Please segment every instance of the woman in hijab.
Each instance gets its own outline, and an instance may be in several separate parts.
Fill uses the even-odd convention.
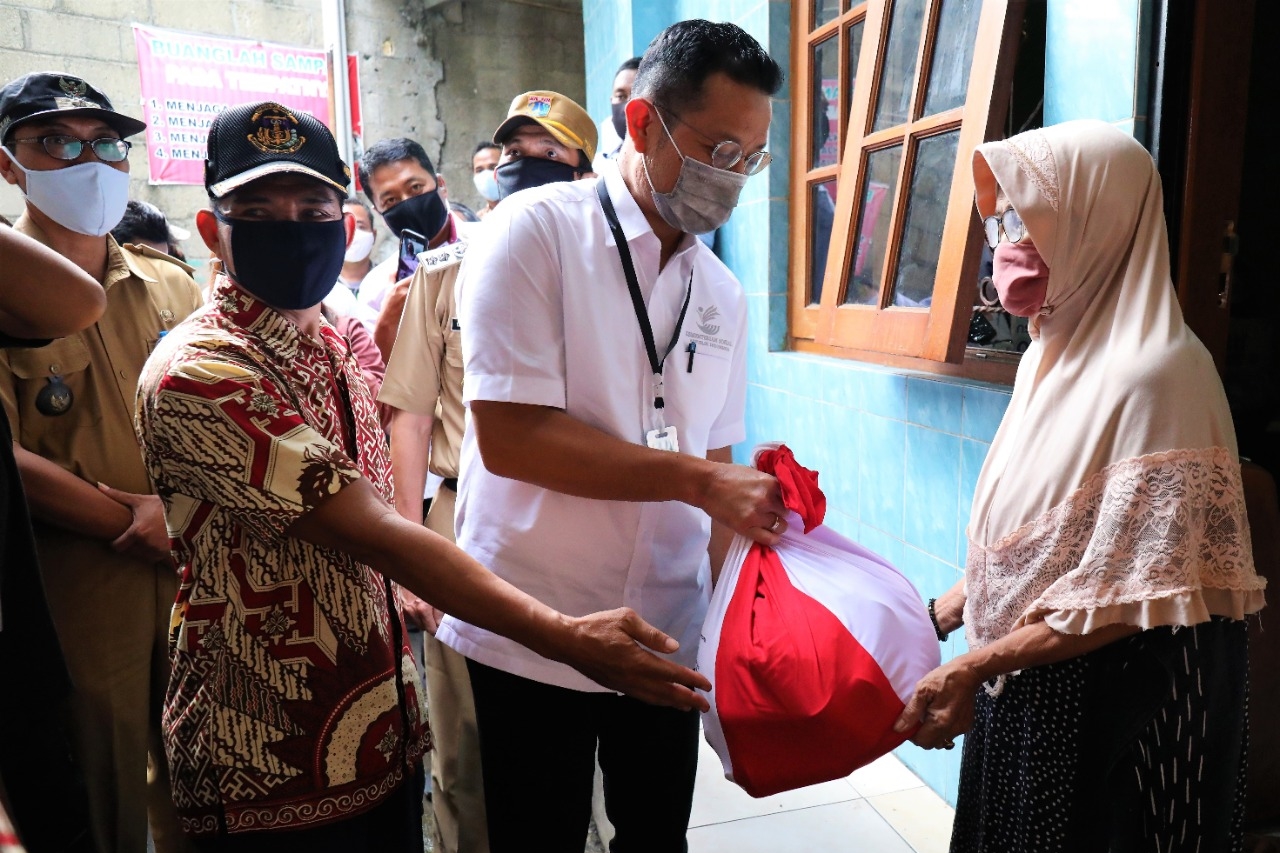
[[[1234,433],[1225,395],[1210,355],[1185,324],[1171,283],[1160,179],[1150,156],[1131,136],[1101,122],[1079,120],[981,145],[973,156],[977,205],[994,252],[994,281],[1006,310],[1031,318],[1032,344],[1021,360],[1010,404],[980,474],[971,515],[965,580],[934,603],[939,635],[965,624],[969,650],[923,678],[898,724],[901,730],[920,725],[912,740],[926,748],[950,748],[966,733],[951,851],[1213,851],[1239,849],[1247,708],[1245,616],[1263,607],[1263,583],[1254,570]]]

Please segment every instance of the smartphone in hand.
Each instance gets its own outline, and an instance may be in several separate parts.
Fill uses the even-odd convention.
[[[429,247],[427,238],[410,229],[405,229],[401,232],[397,270],[395,280],[400,281],[411,276],[418,266],[418,255]]]

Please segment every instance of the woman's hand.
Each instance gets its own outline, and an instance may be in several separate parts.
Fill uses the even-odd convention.
[[[968,731],[972,724],[976,694],[981,678],[968,664],[964,655],[941,666],[929,673],[917,683],[914,694],[894,726],[896,732],[903,733],[918,725],[910,740],[923,748],[932,749],[954,747],[954,738]]]

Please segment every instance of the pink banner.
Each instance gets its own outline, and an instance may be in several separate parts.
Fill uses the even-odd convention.
[[[327,53],[323,50],[186,33],[134,24],[146,129],[150,184],[202,184],[208,128],[214,117],[227,106],[270,100],[312,114],[331,127]],[[352,98],[355,103],[356,80],[352,74]],[[358,102],[353,104],[353,114],[358,116]]]

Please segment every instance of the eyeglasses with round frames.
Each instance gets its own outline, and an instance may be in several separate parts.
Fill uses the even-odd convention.
[[[132,143],[124,139],[105,137],[92,140],[83,140],[69,135],[55,134],[39,137],[11,140],[12,143],[22,143],[41,144],[49,155],[57,159],[69,161],[79,159],[84,149],[87,144],[98,159],[105,162],[112,163],[124,161],[128,156]]]
[[[744,157],[743,149],[738,141],[724,140],[713,146],[710,165],[716,168],[728,171],[740,162],[744,161],[744,173],[748,176],[756,175],[771,163],[772,154],[766,151],[758,151]],[[686,121],[678,114],[668,108],[657,105],[679,122],[697,133],[705,139],[711,141],[712,137]]]
[[[1026,228],[1018,213],[1011,207],[1001,213],[983,218],[983,225],[988,246],[994,250],[998,246],[1000,234],[1002,231],[1010,243],[1018,243],[1026,236]]]

